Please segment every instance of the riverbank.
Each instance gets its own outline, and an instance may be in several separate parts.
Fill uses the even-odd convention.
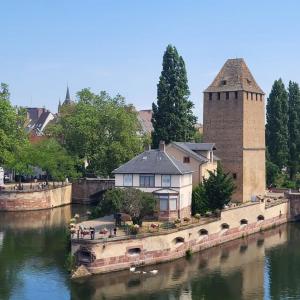
[[[128,269],[133,266],[140,266],[151,265],[173,260],[185,256],[187,251],[196,252],[222,244],[226,242],[247,236],[288,222],[290,218],[289,203],[288,199],[281,198],[280,201],[271,201],[264,199],[258,202],[251,203],[233,208],[223,210],[219,219],[203,224],[194,224],[185,228],[174,229],[164,233],[155,233],[113,238],[108,238],[94,240],[80,239],[72,239],[72,254],[75,255],[78,265],[84,265],[87,271],[85,274],[92,274],[105,273],[124,269]]]
[[[65,205],[70,204],[72,199],[72,184],[68,183],[63,185],[59,184],[50,186],[45,188],[40,188],[34,189],[26,188],[22,190],[15,190],[11,188],[7,187],[7,189],[1,189],[0,194],[0,211],[23,211],[36,210],[47,209]]]

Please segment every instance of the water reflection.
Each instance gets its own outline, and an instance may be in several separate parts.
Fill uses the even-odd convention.
[[[78,207],[64,206],[66,207],[30,212],[0,212],[0,299],[69,299],[68,285],[69,280],[64,268],[67,244],[65,225],[73,214],[82,208]]]
[[[0,213],[0,299],[44,299],[68,299],[81,300],[90,299],[94,300],[103,299],[200,299],[212,300],[259,299],[300,299],[300,253],[299,249],[300,239],[300,224],[290,224],[224,244],[193,255],[190,260],[182,259],[152,267],[143,268],[148,274],[135,274],[125,271],[92,277],[72,282],[64,268],[66,253],[66,224],[75,213],[83,214],[88,208],[68,206],[45,211],[9,213]],[[148,272],[154,268],[158,269],[159,273],[153,276]]]
[[[155,266],[160,270],[158,274],[154,276],[148,273],[154,267],[146,267],[142,269],[148,274],[132,274],[128,270],[120,272],[105,275],[101,275],[72,283],[72,299],[138,299],[225,299],[263,299],[264,289],[265,253],[272,248],[287,243],[287,234],[286,225],[285,225],[263,233],[260,233],[213,248],[194,255],[190,260],[181,259],[168,263]]]

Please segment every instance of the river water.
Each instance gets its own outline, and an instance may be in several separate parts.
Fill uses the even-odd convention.
[[[72,299],[76,300],[95,299],[183,299],[231,300],[240,299],[300,299],[300,222],[281,226],[268,231],[260,233],[194,254],[189,260],[183,258],[172,262],[144,268],[145,274],[132,274],[129,270],[103,275],[93,276],[87,279],[71,282],[64,266],[67,251],[66,228],[69,219],[76,213],[84,214],[86,208],[78,206],[68,206],[61,208],[36,212],[16,213],[0,213],[0,299],[44,300],[51,299]],[[156,276],[148,272],[154,268],[159,270]]]

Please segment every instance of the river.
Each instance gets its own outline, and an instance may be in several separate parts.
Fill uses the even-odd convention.
[[[144,268],[145,274],[134,274],[128,270],[109,274],[96,276],[71,282],[64,266],[67,252],[66,225],[71,217],[76,213],[83,215],[87,208],[80,206],[66,206],[61,208],[36,212],[0,213],[0,299],[44,300],[51,299],[72,299],[77,300],[94,299],[162,299],[166,300],[181,299],[233,300],[238,299],[300,299],[300,223],[289,224],[224,244],[193,255],[190,259],[183,258],[172,262]],[[154,275],[148,272],[154,268],[158,270],[158,274]]]

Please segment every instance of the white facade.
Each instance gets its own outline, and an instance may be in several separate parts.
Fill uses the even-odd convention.
[[[139,189],[144,192],[153,193],[159,200],[159,214],[161,218],[180,218],[190,216],[191,210],[190,212],[192,193],[192,173],[178,175],[158,174],[119,174],[115,173],[115,187],[118,188],[130,187]]]

